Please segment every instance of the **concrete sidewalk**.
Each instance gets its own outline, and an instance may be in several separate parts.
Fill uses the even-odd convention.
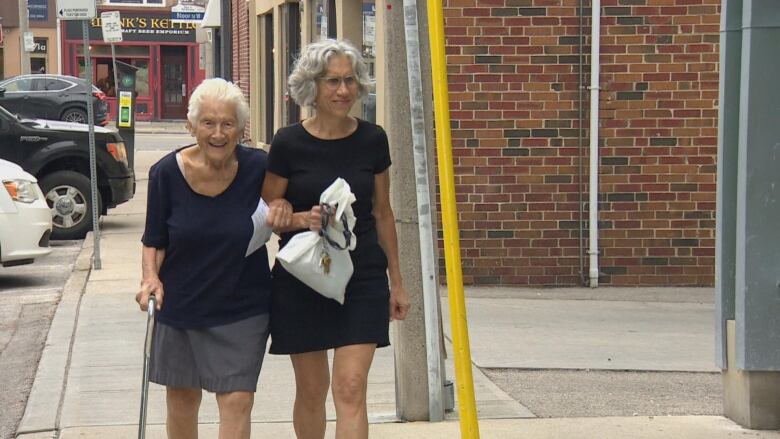
[[[712,289],[601,289],[524,290],[469,288],[467,302],[475,387],[482,438],[724,438],[735,437],[780,438],[780,432],[759,432],[744,429],[720,416],[560,418],[540,419],[490,381],[478,368],[583,369],[714,371]],[[146,319],[133,300],[140,281],[140,238],[144,221],[147,169],[163,152],[140,151],[136,158],[138,192],[132,201],[112,210],[102,221],[101,270],[89,270],[92,240],[88,237],[58,307],[17,437],[28,439],[51,438],[136,438],[142,369],[142,348]],[[371,438],[456,438],[461,433],[456,413],[450,413],[446,422],[396,422],[393,350],[389,348],[378,350],[371,372],[368,398]],[[260,378],[253,415],[253,438],[295,438],[291,423],[294,383],[288,357],[267,355]],[[151,385],[148,438],[164,438],[164,389]],[[201,437],[216,437],[218,417],[214,398],[206,395],[201,410]],[[328,401],[328,438],[334,437],[334,406]],[[450,353],[448,306],[442,301]],[[447,361],[448,377],[453,378],[452,361]]]

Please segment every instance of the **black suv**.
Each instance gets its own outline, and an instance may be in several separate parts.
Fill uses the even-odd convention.
[[[23,119],[0,107],[0,158],[19,164],[23,169],[36,177],[52,211],[53,228],[52,239],[81,239],[92,227],[92,205],[90,185],[88,127],[83,124],[35,119]],[[123,140],[116,131],[95,126],[95,137],[99,212],[105,214],[107,210],[131,199],[135,190],[135,179],[133,171],[128,167],[127,156]]]
[[[94,124],[99,125],[107,125],[108,107],[105,94],[94,85],[89,86],[85,79],[66,75],[30,74],[13,77],[0,82],[0,104],[7,110],[23,117],[27,117],[83,123],[87,123],[87,108],[85,95],[89,89],[93,103],[94,115]]]

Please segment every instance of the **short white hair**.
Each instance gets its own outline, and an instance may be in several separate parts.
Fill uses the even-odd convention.
[[[195,88],[189,100],[187,118],[193,127],[197,124],[199,115],[203,101],[210,99],[214,99],[224,102],[234,104],[238,126],[240,129],[244,129],[250,117],[250,110],[246,99],[243,93],[239,87],[233,83],[221,78],[211,78],[203,81]]]
[[[315,103],[317,94],[317,86],[316,81],[324,76],[330,60],[335,56],[345,56],[351,62],[354,75],[358,84],[358,98],[362,98],[368,94],[371,83],[368,73],[368,67],[360,51],[347,40],[324,39],[310,44],[302,48],[301,53],[294,64],[293,70],[288,79],[289,94],[296,103],[305,107],[313,107]]]

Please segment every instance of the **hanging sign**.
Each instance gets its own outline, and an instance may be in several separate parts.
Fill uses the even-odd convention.
[[[23,35],[24,46],[24,50],[27,52],[33,52],[35,49],[35,45],[34,36],[32,32],[24,32]]]
[[[96,5],[95,0],[57,0],[56,6],[57,18],[63,20],[84,20],[91,19],[96,17]]]
[[[179,4],[171,7],[171,21],[175,23],[193,23],[200,24],[205,14],[206,9],[201,6],[185,4]]]
[[[101,28],[104,42],[109,43],[118,43],[123,41],[122,32],[121,20],[119,11],[108,11],[101,13]]]

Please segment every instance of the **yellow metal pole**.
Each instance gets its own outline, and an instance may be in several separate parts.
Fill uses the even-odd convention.
[[[443,231],[447,281],[454,349],[454,355],[461,435],[461,439],[479,439],[479,429],[474,391],[466,311],[462,279],[459,238],[451,144],[450,122],[444,34],[443,6],[441,0],[427,0],[429,31],[432,60],[432,78],[434,98],[435,124]]]

